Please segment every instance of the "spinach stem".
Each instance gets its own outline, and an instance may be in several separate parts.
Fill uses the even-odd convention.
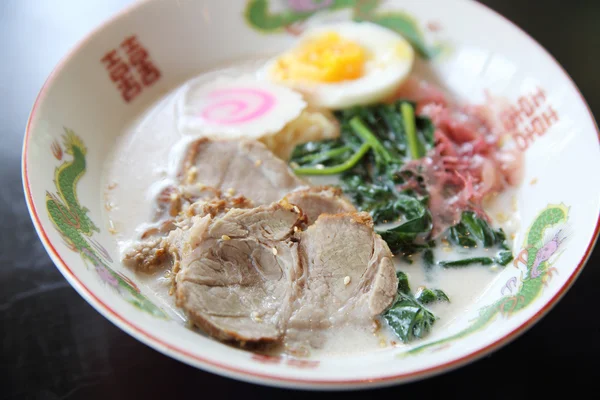
[[[347,170],[355,166],[366,153],[371,149],[371,145],[368,143],[364,143],[348,160],[343,163],[334,166],[321,168],[309,167],[303,167],[294,169],[295,174],[306,175],[327,175],[338,174]]]
[[[416,132],[416,124],[414,110],[412,106],[408,103],[403,102],[401,105],[401,111],[404,123],[404,127],[406,132],[409,149],[411,158],[415,159],[419,159],[424,155],[420,148]]]
[[[305,156],[299,159],[297,163],[307,163],[315,160],[321,158],[335,157],[343,154],[347,151],[351,150],[351,147],[347,146],[341,146],[343,147],[336,148],[323,153],[319,153]]]
[[[373,133],[367,128],[359,117],[356,116],[351,119],[349,123],[354,132],[359,136],[367,143],[369,143],[377,155],[383,156],[384,161],[388,162],[393,159],[389,153]]]

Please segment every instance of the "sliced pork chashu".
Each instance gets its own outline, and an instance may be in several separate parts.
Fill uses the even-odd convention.
[[[151,272],[166,265],[170,259],[168,235],[178,226],[185,225],[193,215],[202,215],[203,207],[219,211],[231,208],[246,208],[277,202],[283,198],[302,209],[309,224],[315,221],[320,214],[327,213],[331,214],[356,211],[350,202],[343,197],[340,189],[328,186],[310,187],[294,175],[285,162],[275,156],[262,143],[254,141],[220,141],[203,138],[195,141],[189,145],[178,175],[179,181],[176,186],[167,186],[156,198],[156,212],[152,222],[154,226],[146,231],[139,240],[131,245],[124,253],[122,259],[124,264],[138,271]]]
[[[287,344],[290,348],[313,347],[320,347],[323,339],[322,331],[337,325],[351,324],[355,326],[370,326],[375,317],[389,307],[395,298],[397,287],[397,279],[392,259],[392,254],[384,240],[374,232],[372,219],[368,214],[362,213],[323,214],[308,229],[295,235],[299,242],[303,273],[303,295],[296,301],[289,325]]]
[[[307,224],[313,224],[321,214],[335,214],[353,212],[357,211],[355,207],[343,195],[341,189],[330,186],[317,186],[308,188],[298,189],[287,194],[285,198],[288,202],[299,207],[307,217]]]
[[[152,272],[159,268],[164,267],[172,260],[173,251],[170,250],[173,243],[178,241],[182,230],[187,229],[192,225],[193,218],[197,216],[202,217],[208,215],[212,217],[222,214],[233,208],[239,208],[244,209],[253,207],[253,203],[242,196],[222,197],[219,191],[214,190],[212,197],[201,197],[193,203],[186,205],[185,209],[180,209],[174,217],[168,219],[160,220],[156,227],[146,231],[139,240],[130,246],[122,257],[123,264],[135,270],[143,272]]]
[[[303,220],[303,216],[290,205],[276,203],[251,209],[232,209],[221,216],[194,217],[194,222],[179,243],[180,267],[176,277],[176,304],[184,310],[193,323],[211,335],[223,341],[250,342],[275,342],[281,339],[285,331],[293,303],[298,295],[299,288],[295,285],[301,272],[297,243],[291,240],[294,230]]]
[[[257,141],[241,141],[213,140],[202,138],[190,144],[182,166],[180,178],[183,186],[206,185],[220,190],[224,193],[233,193],[242,195],[258,205],[268,204],[279,201],[288,193],[298,188],[308,186],[305,182],[298,178],[284,161],[277,157],[263,144]]]

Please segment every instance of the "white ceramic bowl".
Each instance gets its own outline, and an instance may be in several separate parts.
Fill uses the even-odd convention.
[[[166,92],[205,69],[227,61],[283,50],[293,38],[292,32],[310,23],[351,18],[359,12],[346,1],[321,0],[320,7],[331,8],[341,3],[347,4],[333,12],[282,27],[278,17],[270,19],[260,7],[262,1],[176,1],[148,0],[127,9],[89,35],[60,63],[45,83],[33,107],[26,131],[23,153],[23,179],[27,202],[38,234],[55,264],[74,288],[103,315],[136,338],[169,356],[208,371],[252,382],[289,387],[316,388],[350,388],[379,386],[423,378],[472,362],[518,336],[551,309],[576,279],[593,247],[598,231],[600,196],[600,150],[597,126],[584,100],[564,69],[540,46],[510,22],[476,2],[459,0],[388,1],[370,13],[403,12],[411,16],[428,41],[440,43],[444,51],[428,64],[433,74],[458,96],[474,102],[483,100],[484,90],[507,97],[519,111],[521,120],[516,129],[526,147],[525,177],[518,197],[523,226],[516,239],[517,262],[506,267],[470,311],[446,328],[435,332],[423,343],[438,343],[411,353],[394,348],[366,355],[305,361],[261,357],[218,343],[165,318],[157,299],[118,262],[115,241],[105,223],[100,180],[103,161],[123,126]],[[283,12],[295,20],[317,8],[311,0],[268,1],[268,9],[276,16]],[[561,228],[568,240],[560,243],[558,251],[538,267],[542,274],[536,279],[528,275],[537,253]],[[138,58],[138,63],[129,63],[131,81],[124,92],[120,62]],[[250,13],[245,12],[249,3],[257,7]]]

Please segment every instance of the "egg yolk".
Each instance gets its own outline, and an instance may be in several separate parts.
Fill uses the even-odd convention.
[[[273,73],[275,77],[282,80],[305,81],[328,83],[357,79],[363,75],[365,63],[367,59],[367,51],[358,44],[344,38],[334,32],[329,32],[313,38],[308,39],[302,43],[295,49],[279,58],[274,67]]]

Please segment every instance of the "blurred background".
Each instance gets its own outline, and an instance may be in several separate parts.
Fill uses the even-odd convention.
[[[73,45],[99,24],[135,1],[127,0],[0,0],[0,227],[0,395],[0,399],[79,399],[170,398],[175,395],[202,396],[216,392],[220,398],[286,396],[299,399],[309,393],[267,388],[239,382],[200,371],[166,357],[131,338],[99,314],[76,293],[53,265],[35,233],[25,205],[21,180],[20,156],[26,121],[36,96],[48,74]],[[464,398],[513,399],[539,397],[563,389],[596,391],[600,370],[596,361],[600,358],[600,321],[598,317],[598,284],[600,277],[600,250],[596,248],[588,264],[573,287],[552,311],[531,329],[512,343],[489,356],[468,366],[425,381],[385,389],[330,395],[335,396],[399,396],[411,398]],[[600,115],[600,23],[600,1],[596,0],[480,0],[518,25],[544,46],[572,76],[596,116]]]

